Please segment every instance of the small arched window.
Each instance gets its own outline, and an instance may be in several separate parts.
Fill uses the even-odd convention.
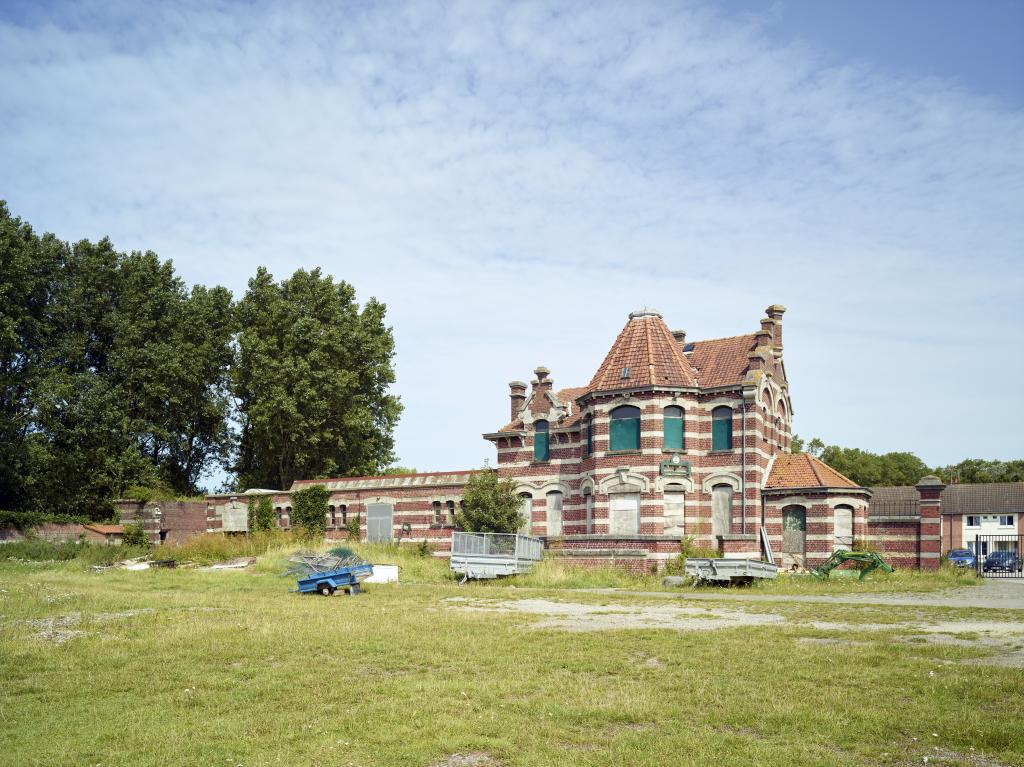
[[[455,517],[455,505],[454,501],[450,500],[446,502],[447,510],[447,520],[449,524],[454,523]]]
[[[640,420],[641,412],[639,407],[623,405],[611,411],[610,436],[610,451],[640,450]]]
[[[733,449],[733,409],[727,406],[722,406],[712,409],[712,451],[727,451]]]
[[[539,420],[534,423],[534,461],[545,461],[549,460],[550,453],[549,446],[549,423],[545,420]]]
[[[347,506],[343,504],[338,506],[338,510],[340,514],[342,525],[347,525]]]
[[[442,524],[442,509],[440,501],[434,501],[432,505],[434,524]]]
[[[664,449],[669,450],[682,450],[684,447],[684,415],[683,408],[676,406],[667,406],[663,412],[664,420],[663,425],[664,445]]]
[[[331,505],[328,508],[328,523],[331,528],[336,527],[336,511],[335,506]]]
[[[288,527],[291,527],[291,523],[292,507],[285,507],[285,513],[287,517],[287,523]]]
[[[276,507],[275,510],[276,523],[279,528],[283,526],[283,511],[281,507]]]
[[[587,456],[592,455],[594,451],[593,446],[593,419],[588,415],[585,426],[585,436],[586,442],[585,447]]]

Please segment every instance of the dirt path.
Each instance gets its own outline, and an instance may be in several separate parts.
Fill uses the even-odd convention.
[[[987,579],[981,585],[930,593],[900,593],[896,594],[874,593],[857,593],[838,595],[802,595],[768,594],[751,590],[733,589],[683,589],[677,592],[626,591],[614,589],[587,589],[580,592],[627,595],[671,599],[720,601],[724,600],[770,602],[898,605],[909,606],[999,608],[1024,610],[1024,579]]]

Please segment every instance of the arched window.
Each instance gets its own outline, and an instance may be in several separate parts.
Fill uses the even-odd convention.
[[[522,493],[519,497],[521,502],[520,509],[520,513],[523,523],[520,529],[521,534],[529,535],[532,530],[532,507],[533,497],[528,493]]]
[[[534,461],[545,461],[549,460],[549,423],[545,420],[539,420],[534,423]]]
[[[712,451],[725,451],[733,449],[733,437],[732,432],[733,410],[727,406],[721,406],[713,409],[712,414]]]
[[[338,506],[339,511],[342,525],[347,525],[347,506],[343,504]]]
[[[640,418],[641,412],[639,408],[634,406],[621,406],[611,411],[610,446],[610,451],[640,450]]]
[[[664,447],[667,450],[682,450],[684,447],[684,431],[683,408],[676,406],[669,406],[664,408],[663,414],[664,418],[663,423]]]
[[[546,497],[547,536],[561,536],[563,524],[562,513],[562,506],[563,494],[559,491],[550,491]]]
[[[450,524],[454,524],[455,516],[455,505],[454,501],[450,500],[446,502],[447,510],[447,522]]]
[[[290,527],[291,525],[291,520],[292,508],[290,507],[286,507],[285,509],[285,513],[287,517],[287,526]]]
[[[442,507],[440,501],[434,501],[432,505],[434,524],[443,524],[442,513]]]
[[[853,546],[853,507],[845,504],[836,506],[834,512],[834,549],[842,549],[851,550]]]
[[[329,505],[328,510],[328,525],[332,528],[336,526],[336,510],[333,505]]]
[[[734,490],[730,484],[719,484],[712,487],[712,536],[726,535],[731,532],[733,498]]]
[[[589,456],[593,454],[593,420],[589,415],[586,420],[585,428],[586,450],[586,455]]]
[[[593,528],[593,494],[588,490],[585,494],[585,531],[587,535],[592,534]]]
[[[279,528],[283,527],[283,511],[281,507],[276,507],[275,510],[276,523]]]

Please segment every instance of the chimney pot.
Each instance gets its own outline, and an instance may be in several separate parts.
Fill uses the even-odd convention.
[[[680,350],[685,345],[686,331],[681,329],[672,330],[672,334],[675,340],[680,347]]]
[[[517,418],[525,403],[527,383],[520,381],[513,381],[509,383],[510,390],[511,412],[511,421],[514,422]]]

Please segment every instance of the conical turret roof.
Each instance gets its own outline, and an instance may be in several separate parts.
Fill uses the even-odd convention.
[[[589,392],[621,389],[646,386],[691,387],[697,384],[692,366],[680,348],[678,343],[658,312],[645,309],[630,314],[630,319],[618,336],[587,388]]]

